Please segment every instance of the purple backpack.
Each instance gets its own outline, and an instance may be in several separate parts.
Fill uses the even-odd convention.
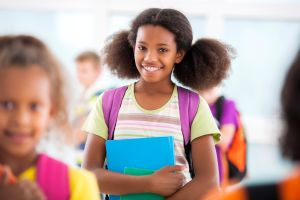
[[[200,99],[198,94],[194,92],[178,86],[179,109],[180,115],[180,119],[181,127],[183,135],[186,157],[188,161],[190,168],[191,176],[194,176],[190,154],[191,148],[190,137],[191,133],[191,129],[192,123],[194,119],[198,109]],[[115,128],[120,107],[121,107],[122,101],[128,86],[124,86],[119,88],[109,90],[104,93],[102,99],[102,107],[105,121],[108,127],[108,139],[112,140],[114,137],[114,132]]]
[[[37,163],[37,182],[40,187],[44,193],[47,199],[48,200],[69,200],[71,196],[70,193],[69,176],[68,171],[68,167],[67,165],[48,156],[44,154],[40,154]]]

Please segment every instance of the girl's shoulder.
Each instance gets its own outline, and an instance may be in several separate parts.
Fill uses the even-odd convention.
[[[234,100],[229,98],[225,98],[224,103],[229,104],[235,105],[236,104]]]
[[[127,88],[129,88],[133,86],[133,84],[127,84],[129,85],[125,85],[117,87],[110,88],[104,91],[103,93],[106,94],[104,93],[108,94],[113,93],[120,91],[124,91],[125,90],[126,92]]]
[[[226,99],[225,97],[225,100],[223,104],[223,110],[231,110],[236,112],[238,111],[237,108],[236,103],[235,101],[231,99]]]
[[[214,106],[220,105],[222,106],[222,109],[225,110],[234,110],[238,109],[236,107],[236,102],[232,99],[228,98],[224,96],[220,96],[213,105]],[[221,101],[221,104],[220,103],[219,101]]]
[[[129,84],[131,85],[126,85],[114,88],[111,88],[103,92],[99,97],[101,98],[102,102],[106,103],[110,103],[112,100],[121,99],[123,98],[127,90],[133,87],[133,84]]]
[[[187,88],[180,86],[177,85],[176,88],[177,86],[177,92],[180,100],[186,101],[187,100],[191,101],[195,101],[197,102],[201,100],[199,99],[202,99],[200,95],[196,92],[188,88]]]

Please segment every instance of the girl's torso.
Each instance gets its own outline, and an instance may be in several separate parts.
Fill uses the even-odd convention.
[[[114,134],[114,139],[118,140],[118,139],[141,138],[149,137],[172,136],[174,137],[174,145],[176,165],[180,165],[185,167],[184,172],[185,178],[187,183],[191,179],[189,171],[188,163],[185,156],[185,151],[184,146],[183,135],[181,129],[179,109],[177,87],[175,86],[172,94],[170,99],[161,107],[157,109],[153,110],[147,110],[141,107],[137,102],[134,95],[134,86],[133,84],[128,87],[128,89],[123,99],[121,107],[119,112]]]

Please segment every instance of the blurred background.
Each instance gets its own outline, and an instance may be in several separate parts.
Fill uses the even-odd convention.
[[[93,50],[99,53],[108,36],[117,31],[128,28],[130,22],[137,13],[148,7],[173,8],[178,9],[187,15],[192,24],[195,39],[202,37],[218,38],[222,41],[231,45],[236,49],[237,54],[232,66],[229,78],[223,83],[222,90],[225,95],[235,100],[240,111],[245,125],[249,146],[248,156],[249,176],[248,181],[256,182],[277,179],[285,175],[290,166],[289,162],[281,158],[278,146],[278,142],[282,127],[279,96],[284,76],[300,44],[300,0],[127,0],[25,0],[0,0],[0,34],[30,34],[44,40],[65,67],[71,84],[70,95],[76,95],[76,83],[74,58],[81,52],[87,50]],[[128,82],[118,79],[105,70],[103,77],[104,81],[111,87],[122,85]]]

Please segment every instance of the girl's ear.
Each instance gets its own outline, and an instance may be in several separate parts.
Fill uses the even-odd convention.
[[[183,50],[181,50],[176,53],[175,63],[177,64],[181,62],[184,57],[186,52]]]

